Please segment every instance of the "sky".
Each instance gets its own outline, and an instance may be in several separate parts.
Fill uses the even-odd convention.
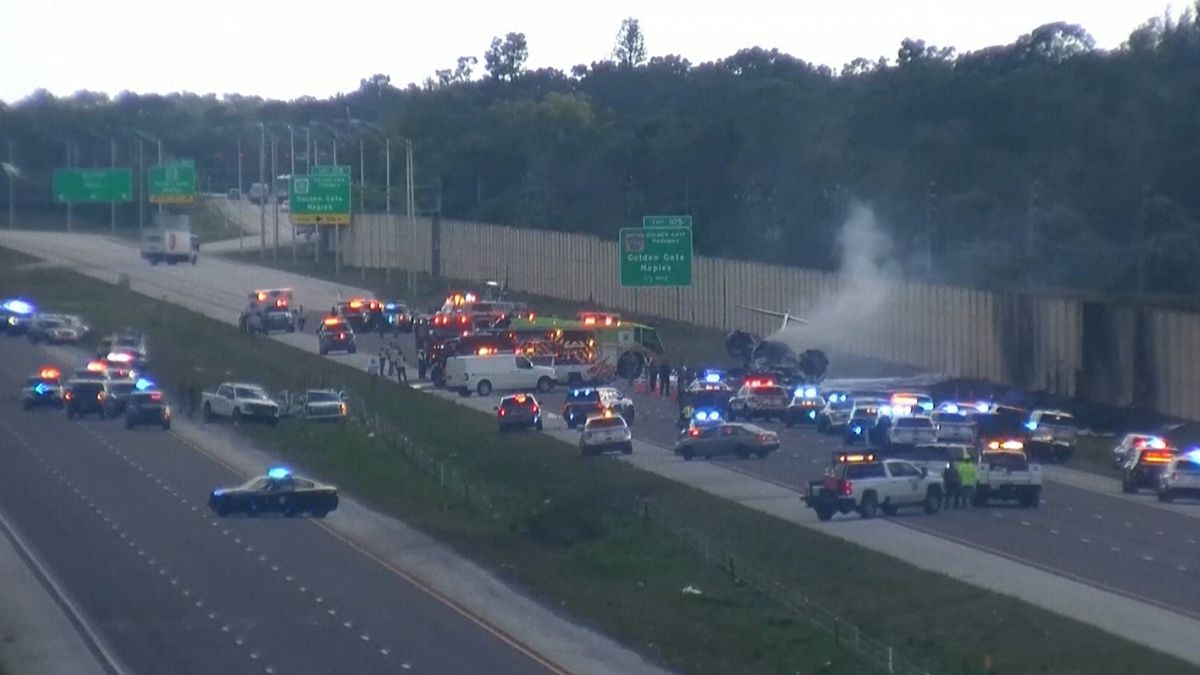
[[[695,64],[719,59],[749,47],[775,48],[810,62],[839,68],[857,56],[894,59],[901,40],[910,37],[963,52],[1012,41],[1039,25],[1060,20],[1083,25],[1104,49],[1119,46],[1137,26],[1171,8],[1177,12],[1192,3],[1179,0],[741,0],[734,2],[710,0],[459,0],[452,2],[397,0],[189,0],[0,0],[0,99],[11,104],[40,88],[64,97],[84,88],[114,95],[122,91],[232,93],[287,100],[303,96],[322,98],[357,89],[360,80],[377,72],[389,75],[394,86],[421,82],[439,69],[452,68],[458,56],[473,55],[481,60],[493,37],[519,31],[527,35],[530,68],[553,67],[563,70],[609,57],[622,19],[638,18],[650,55],[679,54]]]

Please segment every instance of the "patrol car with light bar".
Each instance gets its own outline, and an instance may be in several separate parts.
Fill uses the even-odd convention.
[[[619,451],[623,454],[632,454],[633,450],[632,435],[627,423],[620,415],[610,411],[606,411],[601,415],[589,417],[584,424],[581,431],[579,445],[581,455],[597,455],[607,451]]]
[[[977,482],[973,502],[974,506],[987,506],[991,500],[1005,500],[1016,501],[1024,508],[1036,508],[1040,505],[1042,488],[1042,471],[1040,465],[1031,462],[1023,442],[1017,438],[1003,441],[992,440],[983,448],[978,461]]]
[[[37,407],[50,407],[61,408],[64,402],[61,370],[52,366],[42,367],[38,372],[27,379],[22,389],[22,404],[25,411]]]
[[[819,433],[832,433],[844,429],[849,420],[855,405],[854,399],[846,392],[829,392],[825,397],[823,406],[817,414],[816,426]]]
[[[139,388],[135,384],[135,390],[129,395],[124,412],[124,425],[127,430],[143,425],[158,425],[165,430],[169,430],[171,426],[171,411],[164,393],[154,388]]]
[[[214,490],[209,497],[208,506],[219,516],[223,517],[238,513],[251,517],[269,514],[276,514],[291,517],[307,514],[321,519],[338,507],[338,492],[336,487],[319,483],[313,480],[296,475],[285,467],[272,467],[265,475],[250,480],[239,486]]]
[[[353,354],[357,351],[356,337],[352,326],[345,320],[334,315],[323,319],[317,333],[319,353],[325,355],[331,352],[338,351]]]
[[[748,380],[730,400],[728,414],[731,421],[739,418],[746,420],[776,418],[785,421],[790,398],[787,390],[772,379],[761,379],[755,378]]]
[[[1193,448],[1186,452],[1173,458],[1164,470],[1159,479],[1157,490],[1158,499],[1163,502],[1171,502],[1178,498],[1200,499],[1200,449]]]
[[[36,310],[36,306],[31,302],[18,298],[10,298],[0,302],[0,332],[4,332],[10,335],[21,335],[26,333],[32,325]]]
[[[791,400],[786,408],[785,417],[785,423],[790,428],[797,424],[815,425],[819,415],[826,405],[826,400],[821,396],[817,387],[813,385],[801,385],[793,391]]]
[[[1175,450],[1171,448],[1159,449],[1143,448],[1132,451],[1122,469],[1121,485],[1124,493],[1136,493],[1142,489],[1158,490],[1161,477],[1176,455]]]
[[[809,482],[804,502],[815,511],[819,521],[829,521],[836,513],[847,514],[857,512],[864,519],[874,518],[880,510],[887,515],[895,515],[901,507],[919,507],[929,514],[936,514],[941,508],[944,488],[941,475],[919,467],[909,461],[898,459],[886,459],[872,452],[834,452],[831,466],[827,470],[824,478]]]

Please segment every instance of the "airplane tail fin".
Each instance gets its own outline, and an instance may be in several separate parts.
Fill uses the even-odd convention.
[[[805,319],[795,316],[793,312],[789,311],[780,311],[741,305],[737,305],[739,308],[764,315],[776,317],[781,319],[780,331],[785,330],[790,322],[806,324],[810,323]]]

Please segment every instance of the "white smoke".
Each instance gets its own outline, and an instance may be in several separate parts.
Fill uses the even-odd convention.
[[[877,330],[876,319],[887,303],[894,289],[894,282],[901,276],[895,260],[893,242],[883,230],[870,207],[856,200],[851,203],[848,215],[837,236],[839,251],[838,288],[832,295],[816,299],[815,304],[801,311],[807,324],[791,324],[787,330],[778,332],[771,337],[785,342],[798,351],[811,348],[837,351],[847,335]]]

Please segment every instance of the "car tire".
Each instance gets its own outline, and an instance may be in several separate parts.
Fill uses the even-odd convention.
[[[827,507],[817,507],[815,509],[818,520],[822,522],[827,522],[831,520],[834,514],[834,509]]]
[[[314,518],[323,519],[328,515],[329,509],[325,507],[320,507],[311,512]]]
[[[1132,483],[1130,479],[1127,475],[1123,474],[1122,479],[1122,491],[1127,494],[1136,494],[1138,490],[1136,486]]]
[[[794,427],[796,423],[794,419],[791,415],[785,415],[783,418],[786,427],[790,429]]]
[[[202,408],[202,418],[203,422],[210,422],[212,419],[212,414],[211,407],[209,403],[205,403]]]
[[[319,348],[319,354],[322,355],[326,355],[328,354],[328,350],[324,347],[323,346]]]
[[[471,396],[471,391],[466,387],[462,387],[458,389],[458,393],[460,397],[467,398]]]
[[[941,509],[943,498],[941,490],[931,486],[927,491],[923,506],[924,512],[931,515],[936,513]]]
[[[553,388],[554,384],[552,380],[547,377],[541,377],[537,382],[537,390],[542,393],[547,393]]]
[[[817,431],[822,434],[828,434],[832,432],[831,424],[828,417],[820,416],[817,421]]]
[[[356,350],[356,345],[352,345],[348,350],[349,355],[350,354],[356,354],[357,348]]]
[[[231,512],[230,508],[225,502],[221,502],[216,506],[214,510],[218,517],[224,517],[228,516]]]
[[[1158,499],[1160,502],[1169,503],[1173,502],[1174,497],[1169,490],[1161,490],[1158,494]]]
[[[487,397],[492,391],[492,384],[487,380],[480,380],[477,385],[476,390],[480,397]]]
[[[737,420],[737,416],[733,408],[731,407],[728,412],[727,417],[729,422],[734,422]]]
[[[868,492],[863,496],[858,511],[863,520],[868,520],[873,518],[877,515],[878,509],[878,502],[875,492]]]
[[[760,450],[756,452],[756,456],[760,459],[766,459],[769,454],[769,450]]]
[[[682,457],[686,461],[692,461],[694,458],[694,452],[690,447],[686,447],[681,450]]]

